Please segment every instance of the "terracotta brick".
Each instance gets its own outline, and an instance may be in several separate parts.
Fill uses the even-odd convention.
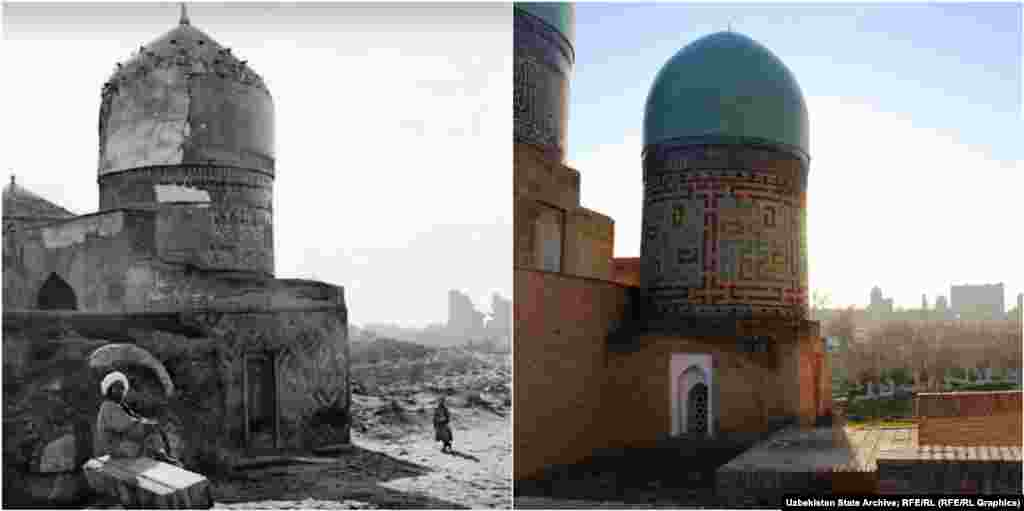
[[[1021,446],[1024,442],[1021,432],[1024,409],[1020,391],[1012,392],[975,392],[922,394],[918,396],[919,424],[919,443],[924,445],[973,446]]]

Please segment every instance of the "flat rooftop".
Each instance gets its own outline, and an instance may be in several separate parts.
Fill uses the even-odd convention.
[[[876,460],[881,450],[918,447],[917,427],[892,428],[848,427],[844,429],[845,440],[835,445],[833,428],[818,428],[803,430],[794,427],[783,429],[750,449],[723,466],[718,470],[737,471],[815,472],[824,470],[841,471],[873,471],[877,469]]]

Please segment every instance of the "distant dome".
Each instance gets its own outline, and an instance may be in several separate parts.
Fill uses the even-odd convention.
[[[75,217],[73,213],[47,200],[16,183],[12,177],[10,183],[4,187],[2,194],[3,203],[2,209],[4,219],[41,220],[58,220]]]
[[[734,32],[719,32],[694,41],[675,54],[659,71],[649,93],[645,109],[643,138],[645,147],[674,139],[689,137],[718,143],[769,142],[797,149],[809,157],[808,128],[808,113],[801,90],[794,77],[779,58],[766,48],[750,38]]]
[[[252,169],[272,173],[274,168],[273,149],[273,106],[271,97],[261,77],[223,46],[195,27],[183,16],[179,25],[137,51],[127,62],[121,64],[104,86],[100,118],[100,175],[148,166],[190,164],[213,164]]]
[[[574,12],[572,3],[562,2],[548,2],[544,3],[522,2],[516,2],[514,7],[539,19],[563,35],[570,44],[573,44],[574,36]]]

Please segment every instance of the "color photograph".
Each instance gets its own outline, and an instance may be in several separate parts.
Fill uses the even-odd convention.
[[[836,495],[956,494],[1021,496],[1021,317],[1024,277],[1021,236],[1007,234],[1018,221],[1023,184],[1021,4],[637,3],[514,3],[514,487],[516,508],[780,508],[837,506]],[[948,461],[942,474],[931,472],[934,458]],[[874,505],[902,505],[900,500],[882,500]]]

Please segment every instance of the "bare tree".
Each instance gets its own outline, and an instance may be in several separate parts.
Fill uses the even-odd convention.
[[[812,294],[812,298],[811,302],[813,310],[821,310],[826,308],[831,302],[831,295],[827,292],[819,290],[814,290]]]

